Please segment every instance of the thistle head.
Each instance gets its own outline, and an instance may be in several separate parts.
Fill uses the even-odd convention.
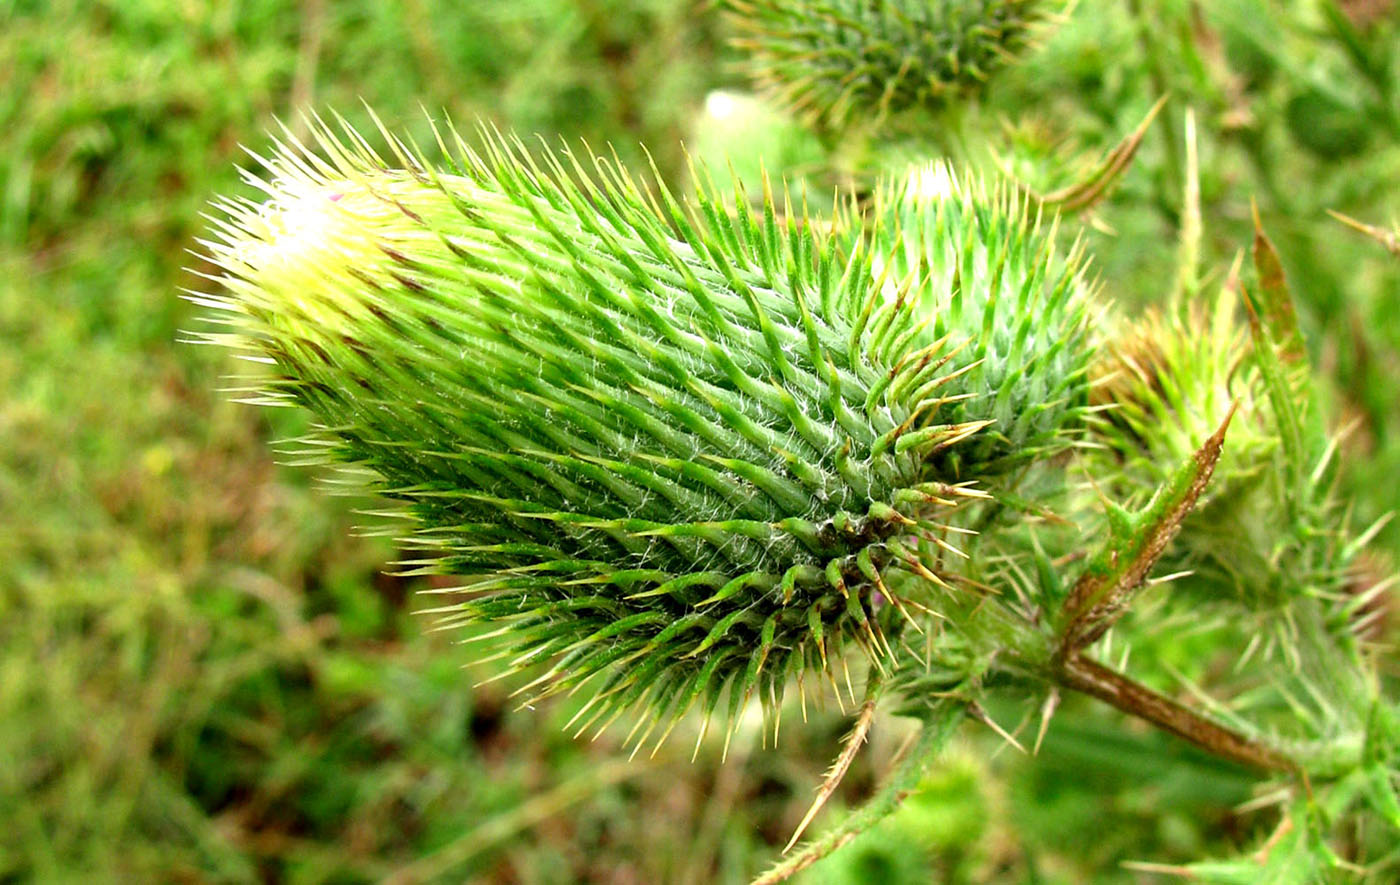
[[[1090,389],[1089,368],[1094,349],[1089,333],[1092,287],[1086,280],[1086,261],[1077,241],[1064,253],[1057,248],[1055,224],[1009,187],[959,179],[945,163],[918,165],[878,189],[870,219],[874,271],[889,297],[914,304],[915,312],[932,320],[922,334],[929,340],[946,340],[954,353],[949,366],[959,374],[956,389],[965,396],[946,410],[961,421],[992,421],[984,432],[939,454],[941,469],[953,476],[988,476],[1052,456],[1071,443],[1084,424]]]
[[[977,490],[946,471],[940,454],[987,430],[969,404],[983,393],[961,391],[955,355],[934,329],[936,301],[889,297],[876,263],[890,260],[860,241],[835,237],[769,194],[758,210],[728,208],[704,187],[687,209],[660,185],[645,191],[611,162],[550,153],[537,162],[520,145],[490,136],[483,154],[460,146],[445,170],[403,149],[397,166],[322,131],[317,151],[283,146],[255,181],[270,197],[264,202],[228,201],[209,250],[227,292],[199,297],[234,333],[209,336],[272,363],[264,397],[308,407],[325,427],[319,443],[331,459],[370,468],[383,494],[404,504],[425,569],[460,576],[459,596],[437,610],[447,624],[493,623],[516,667],[537,666],[533,696],[593,685],[583,724],[605,724],[634,706],[651,710],[643,736],[700,703],[707,714],[755,695],[775,707],[794,673],[828,673],[849,652],[882,667],[902,626],[950,590],[940,565],[946,517]]]
[[[1177,593],[1207,605],[1240,600],[1249,610],[1268,613],[1299,598],[1315,596],[1335,600],[1352,581],[1351,563],[1359,547],[1348,542],[1348,530],[1328,479],[1335,442],[1313,456],[1321,459],[1297,465],[1284,440],[1284,411],[1302,413],[1307,409],[1303,367],[1279,365],[1274,384],[1261,368],[1261,349],[1273,345],[1254,336],[1242,315],[1240,293],[1234,285],[1224,285],[1214,297],[1189,300],[1168,311],[1149,311],[1139,320],[1123,325],[1095,365],[1094,403],[1103,409],[1093,418],[1089,467],[1096,475],[1117,477],[1103,487],[1126,501],[1161,482],[1226,415],[1234,415],[1213,476],[1164,561],[1163,571],[1195,574]],[[1280,535],[1280,525],[1290,519],[1298,535]],[[1271,630],[1279,620],[1265,619]]]
[[[1134,478],[1148,482],[1160,481],[1160,474],[1188,456],[1238,400],[1241,405],[1206,498],[1239,492],[1241,484],[1267,470],[1278,442],[1267,426],[1267,402],[1255,402],[1259,379],[1251,363],[1248,331],[1238,318],[1238,294],[1224,288],[1213,301],[1194,300],[1173,311],[1150,309],[1139,319],[1123,324],[1109,339],[1094,366],[1093,402],[1106,408],[1095,422],[1095,437]]]
[[[979,91],[990,77],[1031,44],[1038,28],[1050,18],[1055,5],[1047,0],[820,0],[796,3],[779,0],[723,0],[739,34],[734,44],[747,53],[750,73],[760,88],[781,105],[811,124],[839,130],[872,115],[876,124],[912,111],[933,111]]]

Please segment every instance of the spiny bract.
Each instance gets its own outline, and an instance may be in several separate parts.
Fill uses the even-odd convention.
[[[939,453],[977,439],[985,420],[943,420],[950,408],[973,411],[961,386],[974,367],[961,358],[936,301],[892,295],[888,255],[877,259],[859,238],[832,235],[766,193],[760,209],[724,207],[710,185],[687,210],[662,187],[642,189],[613,163],[594,159],[589,170],[569,151],[534,160],[521,145],[487,135],[483,154],[456,140],[451,170],[439,170],[392,140],[400,168],[390,168],[350,130],[342,142],[318,128],[319,152],[283,145],[251,182],[268,193],[268,201],[226,200],[209,249],[227,293],[196,296],[233,332],[207,335],[274,365],[260,399],[306,405],[323,421],[329,455],[377,472],[383,493],[408,505],[427,569],[465,576],[457,601],[439,609],[448,624],[495,623],[518,667],[540,665],[537,694],[594,685],[581,727],[607,724],[632,706],[652,710],[638,742],[700,701],[708,718],[725,696],[731,714],[751,694],[775,708],[792,674],[830,674],[845,650],[857,646],[879,667],[904,623],[951,589],[939,564],[948,514],[979,491],[941,473]],[[1016,261],[991,277],[967,275],[962,286],[990,284],[1015,292],[1040,286],[1040,266]]]
[[[1049,18],[1050,0],[779,0],[722,0],[740,34],[734,44],[746,52],[754,79],[771,97],[807,121],[839,129],[856,119],[880,119],[918,109],[937,109],[947,101],[979,89],[991,74],[1008,63],[1031,42],[1035,27]]]
[[[925,335],[929,340],[946,335],[965,345],[957,350],[949,366],[963,372],[958,389],[971,395],[946,411],[957,421],[992,421],[991,426],[966,443],[936,456],[944,475],[972,477],[998,473],[1059,452],[1082,430],[1089,403],[1089,368],[1094,349],[1089,333],[1092,287],[1085,281],[1086,263],[1078,242],[1065,254],[1057,254],[1054,222],[1045,223],[1028,199],[1005,186],[958,180],[944,163],[917,166],[878,189],[868,225],[876,272],[921,315],[932,319]]]

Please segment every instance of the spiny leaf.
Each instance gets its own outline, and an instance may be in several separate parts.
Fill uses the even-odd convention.
[[[1266,332],[1284,363],[1299,363],[1307,360],[1304,340],[1280,259],[1272,242],[1264,231],[1256,205],[1253,209],[1254,236],[1252,253],[1259,286],[1257,309]]]
[[[886,782],[874,796],[858,809],[850,813],[834,828],[801,848],[771,869],[753,880],[753,885],[771,885],[782,882],[843,846],[893,813],[917,786],[924,773],[954,734],[965,713],[964,704],[948,700],[940,702],[928,712],[912,745],[904,753]]]
[[[1225,435],[1235,411],[1233,406],[1215,433],[1205,441],[1190,460],[1177,469],[1169,481],[1161,486],[1143,510],[1128,517],[1126,525],[1112,529],[1103,547],[1092,557],[1072,589],[1062,609],[1061,647],[1067,653],[1074,653],[1097,640],[1126,610],[1129,597],[1144,582],[1152,567],[1162,555],[1209,483],[1224,446]]]
[[[877,705],[884,686],[884,680],[875,672],[866,691],[866,698],[863,702],[851,731],[843,741],[843,749],[826,773],[816,797],[784,848],[783,854],[792,849],[811,822],[842,781],[856,755],[863,744],[873,723]]]
[[[1248,313],[1250,330],[1255,345],[1253,349],[1254,361],[1262,377],[1283,449],[1285,463],[1291,474],[1289,488],[1297,491],[1290,495],[1291,507],[1296,513],[1297,501],[1293,499],[1302,488],[1310,463],[1304,440],[1302,408],[1305,404],[1299,402],[1298,385],[1290,366],[1284,363],[1273,329],[1268,326],[1257,302],[1262,299],[1243,284],[1241,288]]]
[[[1101,202],[1112,190],[1131,164],[1150,126],[1167,102],[1169,96],[1163,96],[1151,107],[1138,126],[1109,151],[1092,170],[1077,182],[1047,193],[1030,192],[1039,203],[1051,205],[1066,212],[1079,212],[1087,210]]]
[[[1389,230],[1373,225],[1367,224],[1344,214],[1332,210],[1328,210],[1332,217],[1355,230],[1377,241],[1393,255],[1400,257],[1400,225]]]

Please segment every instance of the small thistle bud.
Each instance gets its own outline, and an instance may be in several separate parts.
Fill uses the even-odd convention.
[[[919,166],[877,192],[871,225],[875,266],[886,286],[931,321],[923,336],[932,341],[947,336],[959,347],[949,367],[962,373],[956,387],[967,396],[943,412],[959,421],[992,421],[987,430],[938,456],[941,469],[950,476],[984,476],[1050,456],[1065,447],[1082,427],[1089,396],[1089,369],[1093,348],[1088,334],[1091,287],[1085,280],[1085,260],[1078,242],[1063,256],[1055,248],[1055,226],[1031,211],[1028,201],[1009,188],[958,180],[944,163]]]
[[[916,110],[932,110],[979,90],[991,74],[1006,65],[1030,44],[1037,27],[1049,19],[1052,4],[1044,0],[818,0],[809,3],[786,0],[723,0],[739,33],[734,45],[748,53],[752,77],[769,96],[807,122],[839,130],[857,118],[883,119]]]
[[[1106,409],[1095,421],[1094,438],[1136,480],[1150,485],[1160,481],[1172,465],[1188,457],[1200,440],[1207,437],[1236,400],[1241,400],[1240,414],[1231,421],[1230,436],[1202,503],[1221,496],[1231,497],[1272,467],[1271,459],[1279,444],[1267,423],[1269,417],[1252,398],[1259,380],[1248,360],[1250,346],[1246,329],[1236,316],[1238,295],[1224,288],[1211,304],[1199,299],[1172,313],[1152,309],[1117,333],[1091,371],[1094,378],[1093,403]]]
[[[1117,479],[1102,484],[1109,493],[1125,499],[1159,483],[1226,414],[1231,416],[1229,433],[1208,485],[1161,563],[1167,573],[1191,572],[1194,580],[1177,588],[1175,595],[1213,606],[1224,599],[1241,601],[1254,612],[1269,612],[1297,597],[1316,594],[1335,600],[1352,581],[1351,563],[1359,547],[1348,544],[1344,518],[1325,478],[1331,453],[1305,464],[1301,482],[1292,485],[1279,425],[1278,404],[1259,365],[1258,352],[1267,342],[1251,341],[1250,329],[1239,315],[1240,294],[1228,284],[1213,297],[1188,301],[1167,312],[1153,311],[1126,325],[1094,368],[1094,402],[1103,410],[1093,419],[1091,470]],[[1283,541],[1278,528],[1292,509],[1298,524],[1310,527]],[[1289,388],[1288,407],[1306,409],[1302,394]],[[1307,378],[1293,365],[1285,382],[1303,384]],[[1264,618],[1261,631],[1279,630],[1280,621]]]
[[[439,610],[448,624],[495,621],[520,666],[543,665],[533,688],[542,695],[588,683],[596,686],[585,726],[644,704],[655,727],[701,702],[708,716],[723,695],[733,710],[751,694],[776,705],[790,675],[829,664],[851,648],[878,659],[911,611],[941,583],[918,551],[960,500],[978,494],[941,473],[939,453],[983,431],[982,419],[944,420],[949,411],[971,414],[948,350],[928,332],[934,301],[887,298],[871,251],[828,234],[768,196],[761,210],[727,210],[705,189],[688,212],[664,189],[646,193],[614,164],[598,160],[587,174],[570,154],[533,161],[522,147],[491,139],[484,157],[462,147],[451,175],[402,153],[403,169],[389,168],[353,135],[350,148],[321,132],[321,155],[288,146],[267,161],[266,203],[228,202],[211,250],[229,294],[202,296],[237,333],[213,338],[247,348],[274,366],[267,396],[308,406],[323,422],[334,458],[371,468],[414,518],[427,569],[462,575],[461,599]],[[1008,292],[1039,285],[1039,269],[1008,263],[1006,271],[1032,274]]]

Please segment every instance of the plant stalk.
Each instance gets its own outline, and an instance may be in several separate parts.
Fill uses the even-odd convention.
[[[1195,711],[1082,655],[1073,654],[1059,662],[1057,675],[1061,685],[1094,697],[1124,712],[1142,719],[1215,755],[1248,767],[1277,772],[1296,772],[1300,769],[1294,760],[1239,733],[1213,722]]]

